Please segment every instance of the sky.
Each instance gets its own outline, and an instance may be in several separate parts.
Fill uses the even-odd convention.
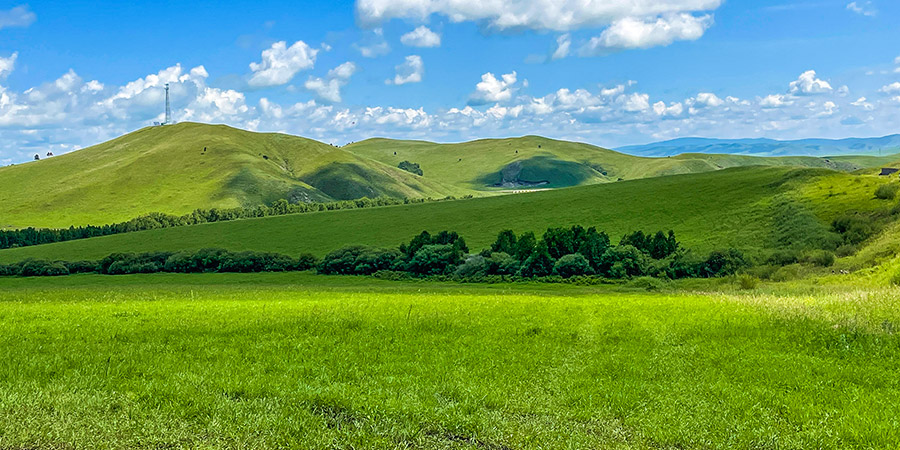
[[[237,1],[223,2],[34,1],[26,3],[0,1],[0,165],[21,162],[49,152],[59,154],[95,144],[164,120],[164,83],[170,83],[174,120],[226,124],[250,130],[284,132],[340,145],[372,137],[423,139],[444,142],[535,134],[590,143],[609,148],[681,137],[800,139],[880,136],[900,132],[900,2],[893,0],[471,0]]]

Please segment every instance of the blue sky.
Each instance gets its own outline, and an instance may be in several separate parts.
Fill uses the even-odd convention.
[[[531,134],[584,141],[608,147],[687,136],[781,138],[873,136],[900,132],[900,2],[893,0],[744,0],[360,0],[323,2],[304,1],[160,2],[150,3],[49,1],[0,3],[0,163],[20,162],[37,153],[71,151],[146,126],[162,118],[162,84],[171,82],[175,119],[227,124],[260,131],[283,131],[339,144],[375,136],[450,141]]]

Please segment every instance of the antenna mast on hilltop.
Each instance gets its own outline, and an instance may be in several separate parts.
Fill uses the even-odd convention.
[[[165,94],[166,98],[165,109],[165,120],[163,125],[167,125],[172,123],[171,118],[170,102],[169,95],[169,83],[165,83]]]

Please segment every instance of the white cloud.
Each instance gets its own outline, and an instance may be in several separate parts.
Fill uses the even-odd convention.
[[[660,101],[653,104],[653,109],[655,113],[659,116],[678,116],[682,114],[684,109],[682,104],[679,102],[672,103],[668,107],[664,101]]]
[[[417,55],[411,55],[406,57],[404,63],[401,64],[395,67],[396,74],[393,80],[387,80],[388,84],[402,85],[402,84],[422,82],[424,72],[424,64],[422,58]]]
[[[386,54],[390,52],[390,47],[383,35],[383,30],[378,28],[366,35],[360,43],[354,44],[354,46],[360,53],[363,57],[370,58],[375,58]]]
[[[879,89],[879,92],[885,93],[887,94],[896,93],[900,92],[900,82],[895,82],[890,84],[886,85]]]
[[[617,103],[623,105],[625,111],[632,112],[640,112],[647,111],[650,107],[648,94],[640,93],[633,93],[629,95],[622,95],[617,99]]]
[[[598,36],[593,38],[581,48],[580,53],[584,56],[603,55],[611,52],[629,49],[644,49],[659,46],[667,46],[676,41],[689,41],[699,39],[712,24],[713,20],[711,15],[695,16],[686,13],[665,15],[661,17],[645,19],[632,17],[623,18],[613,23]]]
[[[418,27],[400,37],[401,43],[407,46],[418,47],[439,47],[441,44],[441,36],[423,25]]]
[[[600,91],[602,96],[606,97],[610,97],[619,95],[625,92],[625,85],[618,85],[612,88],[604,88]]]
[[[832,86],[826,81],[816,78],[816,70],[809,70],[800,75],[798,79],[789,84],[790,93],[797,95],[807,95],[827,93],[832,92],[833,90]]]
[[[472,95],[470,104],[481,104],[507,101],[511,99],[515,88],[514,86],[517,80],[517,73],[514,71],[507,74],[503,74],[500,79],[496,78],[493,73],[489,72],[482,75],[482,81],[476,85],[476,91]]]
[[[328,102],[337,103],[342,101],[340,89],[348,82],[350,78],[357,70],[357,66],[352,62],[345,62],[329,71],[326,78],[322,78],[312,77],[303,84],[305,88],[315,93],[319,99]]]
[[[12,55],[6,58],[0,57],[0,81],[5,80],[8,76],[14,69],[18,54],[16,51]]]
[[[765,108],[778,108],[790,105],[792,105],[794,102],[784,95],[780,94],[771,94],[763,98],[759,101],[759,105]]]
[[[502,30],[506,29],[525,28],[537,30],[569,31],[577,29],[602,27],[625,18],[644,17],[715,10],[722,4],[722,0],[632,0],[626,1],[606,0],[378,0],[356,0],[357,19],[364,25],[371,26],[393,18],[424,20],[434,14],[446,16],[453,22],[471,21],[485,23],[490,27]]]
[[[868,111],[870,111],[874,109],[874,105],[868,102],[866,97],[861,97],[855,101],[850,104],[857,107],[860,107]]]
[[[11,27],[26,27],[32,24],[36,20],[36,16],[27,5],[20,5],[4,11],[0,11],[0,29]]]
[[[557,38],[557,47],[550,58],[555,59],[553,60],[564,58],[569,55],[571,44],[571,35],[568,33],[561,35]]]
[[[691,104],[696,106],[715,107],[721,106],[726,102],[713,93],[699,93]]]
[[[298,41],[287,48],[285,40],[274,43],[269,49],[262,51],[262,59],[260,63],[251,63],[250,68],[254,74],[249,81],[249,85],[257,87],[264,87],[288,84],[299,71],[310,69],[314,67],[318,50],[312,48],[302,41]]]
[[[853,1],[846,5],[846,9],[855,13],[866,16],[872,17],[877,15],[877,10],[874,6],[871,1]]]

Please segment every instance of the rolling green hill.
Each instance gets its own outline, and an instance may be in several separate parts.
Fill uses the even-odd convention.
[[[536,187],[555,188],[668,175],[704,172],[734,167],[757,165],[811,167],[848,171],[878,166],[898,159],[898,157],[844,156],[831,158],[807,157],[762,157],[720,154],[688,154],[659,158],[637,157],[582,143],[562,141],[533,136],[517,138],[480,140],[456,144],[439,144],[422,141],[405,141],[385,139],[369,139],[343,147],[350,152],[394,166],[403,161],[418,163],[424,172],[423,178],[475,190],[497,190]]]
[[[397,197],[443,197],[461,192],[390,166],[357,156],[327,144],[284,134],[248,132],[225,126],[182,123],[170,126],[145,128],[99,145],[49,159],[0,168],[0,227],[64,227],[83,224],[101,224],[124,220],[150,212],[183,214],[198,208],[253,206],[283,198],[299,201],[326,201],[385,195]]]
[[[684,244],[699,251],[735,246],[751,252],[779,247],[783,225],[775,218],[786,200],[793,205],[792,215],[804,214],[823,226],[848,209],[871,210],[888,204],[873,197],[877,185],[888,181],[883,177],[847,174],[823,169],[745,167],[703,173],[660,177],[514,195],[366,209],[333,211],[243,220],[147,231],[0,251],[0,263],[29,258],[75,260],[100,258],[112,252],[195,249],[205,247],[220,247],[235,250],[262,250],[293,254],[311,252],[320,255],[347,244],[395,246],[423,230],[434,232],[446,229],[459,231],[473,249],[486,248],[500,230],[511,228],[517,232],[541,232],[548,227],[580,224],[606,230],[615,241],[625,233],[640,229],[648,231],[673,229]]]

